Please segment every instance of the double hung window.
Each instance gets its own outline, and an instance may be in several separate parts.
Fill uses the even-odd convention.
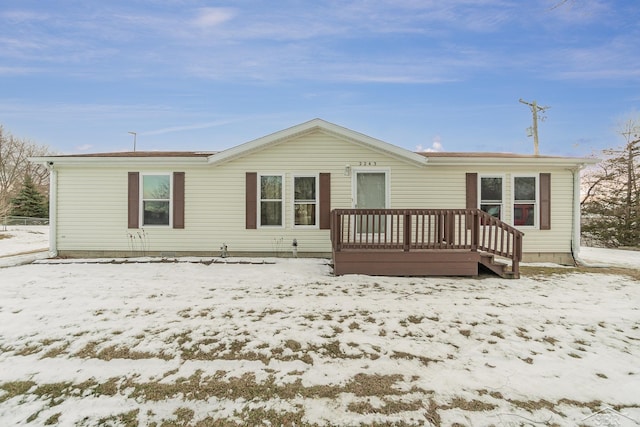
[[[503,178],[494,176],[484,176],[480,178],[480,209],[492,216],[502,219],[503,203]]]
[[[260,198],[259,202],[260,216],[260,227],[283,227],[283,205],[284,201],[283,180],[283,175],[260,175],[259,184],[259,192]]]
[[[157,225],[169,226],[171,223],[171,192],[172,180],[170,174],[141,174],[142,188],[142,196],[141,200],[142,208],[142,226]]]
[[[517,226],[536,226],[537,222],[536,214],[538,201],[537,202],[538,186],[536,176],[515,176],[513,180],[513,223]]]
[[[318,199],[317,176],[294,176],[294,226],[317,226]]]

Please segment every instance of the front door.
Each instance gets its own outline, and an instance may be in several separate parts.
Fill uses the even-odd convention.
[[[355,197],[354,204],[356,209],[383,209],[387,208],[387,185],[387,173],[375,171],[355,171]],[[358,232],[362,231],[368,233],[376,233],[385,231],[385,222],[382,216],[372,216],[368,215],[361,218],[356,225]]]

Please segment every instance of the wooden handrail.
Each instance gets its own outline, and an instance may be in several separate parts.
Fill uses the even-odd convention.
[[[482,251],[512,260],[512,272],[517,275],[522,254],[522,238],[525,233],[479,209],[336,209],[331,212],[331,237],[333,252],[352,249],[376,249],[395,250],[407,252],[414,250],[459,250]]]

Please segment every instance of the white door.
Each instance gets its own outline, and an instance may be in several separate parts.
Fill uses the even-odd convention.
[[[387,208],[387,193],[388,189],[387,176],[387,172],[369,171],[355,171],[355,196],[354,200],[355,208],[360,209],[383,209]],[[385,222],[383,217],[367,215],[359,218],[356,226],[359,233],[362,226],[364,232],[369,233],[385,232]]]

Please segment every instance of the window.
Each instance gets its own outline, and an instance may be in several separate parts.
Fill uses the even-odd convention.
[[[492,216],[502,219],[503,199],[503,181],[502,177],[488,176],[480,177],[480,209]]]
[[[294,176],[294,226],[316,226],[317,210],[318,206],[317,199],[318,189],[316,176]]]
[[[260,212],[260,226],[283,226],[283,175],[260,175],[260,189],[259,187],[260,202],[259,206]]]
[[[535,226],[537,223],[536,215],[537,197],[538,192],[537,187],[537,180],[535,176],[515,176],[513,183],[514,202],[513,223],[517,226]]]
[[[155,225],[170,225],[171,217],[171,174],[145,174],[141,176],[142,184],[142,226]]]

